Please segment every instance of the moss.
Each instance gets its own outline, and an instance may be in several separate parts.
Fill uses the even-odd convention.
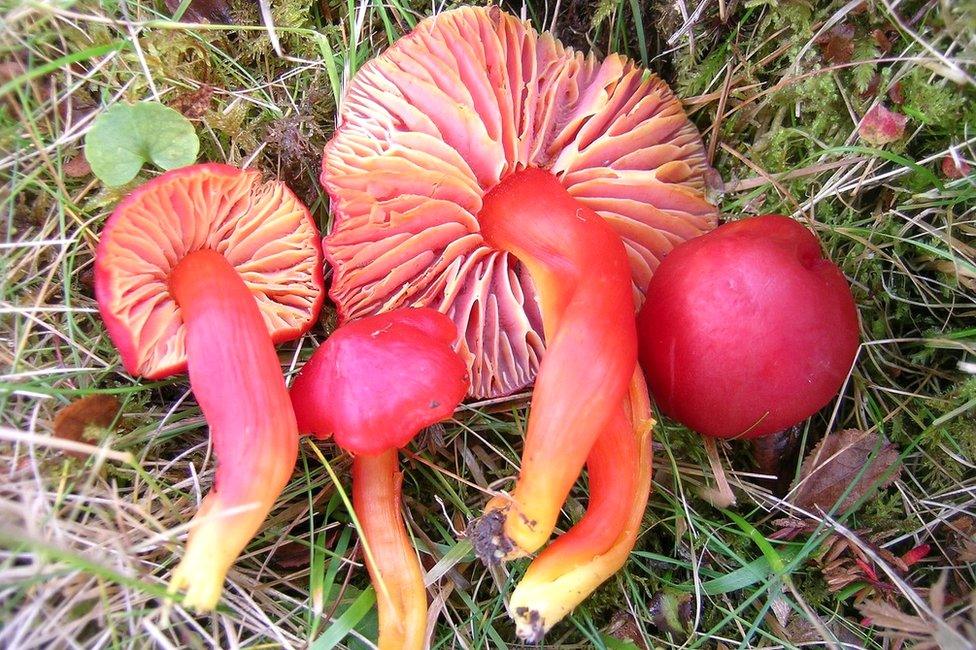
[[[889,489],[889,490],[874,491],[853,517],[856,527],[886,533],[908,533],[917,528],[917,521],[907,515],[902,497],[898,491]]]
[[[750,9],[756,9],[761,8],[765,10],[764,30],[773,31],[784,29],[790,30],[795,34],[802,37],[811,35],[811,25],[814,15],[813,4],[804,0],[747,0],[744,6]]]
[[[958,128],[963,115],[963,109],[967,101],[967,95],[960,89],[950,85],[947,81],[924,69],[916,68],[903,78],[901,85],[905,100],[903,107],[905,113],[924,125],[938,127],[942,129],[956,130],[952,127]]]
[[[310,30],[315,28],[312,15],[313,0],[278,0],[270,4],[273,23],[282,49],[289,55],[302,58],[313,58],[317,53],[317,46],[311,34],[295,32],[291,30]],[[269,34],[265,31],[248,31],[241,34],[238,46],[244,63],[255,63],[275,55]],[[254,2],[235,2],[232,13],[237,23],[247,25],[263,25],[258,3]]]
[[[591,28],[594,30],[598,29],[603,23],[615,13],[619,5],[616,0],[599,0],[593,12],[591,23]]]
[[[205,46],[189,32],[168,30],[149,31],[140,41],[146,64],[154,79],[190,80],[203,82],[209,79],[209,55]],[[132,66],[138,69],[139,63],[135,60],[136,54],[130,51],[126,56],[133,57]]]
[[[702,61],[697,61],[689,54],[679,57],[676,61],[677,78],[676,85],[676,91],[680,97],[689,97],[698,95],[706,91],[721,71],[728,61],[727,48],[723,46],[710,53]]]
[[[228,160],[232,164],[238,163],[242,157],[251,153],[258,145],[256,133],[260,132],[258,126],[262,122],[248,104],[239,103],[232,106],[229,110],[219,109],[208,111],[202,118],[203,122],[221,136],[221,142],[235,150],[226,153]],[[207,152],[202,149],[213,148],[202,141],[201,157],[205,157]]]
[[[701,435],[669,419],[666,426],[658,425],[655,429],[655,439],[667,445],[673,455],[677,458],[683,459],[692,458],[705,462],[706,458],[702,442]]]
[[[792,577],[795,585],[800,593],[803,594],[804,599],[810,607],[816,608],[828,602],[832,597],[825,579],[820,571],[810,571],[801,573],[794,573]]]
[[[854,67],[850,74],[854,89],[858,95],[863,95],[867,93],[872,81],[875,77],[877,68],[877,64],[871,61],[881,55],[875,43],[866,39],[856,39],[854,46],[853,61],[868,61]]]
[[[919,460],[919,471],[928,482],[939,490],[946,490],[956,488],[970,475],[967,465],[971,467],[976,459],[976,419],[971,410],[939,426],[929,429],[920,444],[924,454]],[[972,378],[954,388],[949,395],[949,403],[930,415],[934,420],[944,413],[961,409],[976,397],[976,378]]]

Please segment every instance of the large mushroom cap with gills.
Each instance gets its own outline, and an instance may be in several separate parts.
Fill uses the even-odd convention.
[[[700,136],[665,83],[624,57],[615,54],[602,61],[581,54],[498,9],[466,7],[429,18],[358,72],[346,91],[336,135],[326,147],[321,180],[333,200],[334,228],[323,244],[334,271],[331,293],[345,321],[403,306],[431,306],[449,315],[459,328],[458,349],[470,367],[472,396],[503,396],[533,382],[544,347],[540,314],[528,275],[513,257],[486,245],[478,226],[483,196],[509,174],[531,166],[550,171],[573,197],[605,218],[623,238],[631,265],[637,306],[655,267],[676,244],[714,228],[718,213],[704,196],[708,168]]]
[[[179,308],[168,286],[172,270],[190,253],[206,249],[219,253],[235,268],[254,298],[274,343],[297,337],[311,327],[324,298],[320,246],[317,229],[307,209],[282,182],[261,182],[261,173],[220,164],[201,164],[170,171],[140,187],[119,204],[103,230],[95,261],[96,292],[100,310],[128,373],[153,379],[184,371],[186,367],[186,332]]]

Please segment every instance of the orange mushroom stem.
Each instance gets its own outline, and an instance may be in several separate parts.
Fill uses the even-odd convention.
[[[449,417],[468,391],[469,381],[464,361],[451,349],[457,330],[449,318],[432,309],[400,309],[352,322],[340,327],[313,355],[294,382],[291,395],[300,430],[323,438],[333,434],[338,445],[353,453],[353,505],[366,549],[366,565],[377,592],[379,627],[378,647],[382,650],[409,650],[425,648],[427,608],[423,571],[401,517],[401,474],[398,468],[397,449],[409,443],[421,429]]]
[[[518,635],[527,642],[538,642],[548,630],[623,566],[635,544],[651,487],[652,467],[651,431],[653,423],[647,389],[639,368],[632,377],[629,394],[609,425],[598,438],[587,459],[589,483],[589,502],[585,515],[576,525],[546,548],[531,564],[511,595],[509,610],[516,623]]]
[[[376,588],[380,625],[379,649],[407,649],[424,647],[427,617],[427,599],[422,569],[400,513],[402,473],[399,469],[398,453],[395,448],[374,456],[358,455],[354,457],[352,468],[353,490],[353,505],[369,550],[366,556],[367,569]]]
[[[187,332],[188,369],[192,390],[209,425],[218,463],[213,486],[191,524],[186,553],[173,575],[171,589],[187,589],[184,605],[208,610],[218,602],[226,572],[259,528],[291,476],[297,457],[298,431],[278,358],[255,301],[235,269],[218,253],[202,249],[187,256],[175,267],[170,278],[170,291],[180,307]]]
[[[228,569],[259,528],[292,473],[297,455],[297,427],[274,344],[302,335],[313,323],[324,299],[318,231],[305,206],[280,182],[262,182],[260,173],[220,164],[202,164],[172,170],[139,187],[118,205],[103,229],[95,260],[95,288],[100,311],[128,373],[156,380],[188,369],[192,390],[210,427],[217,463],[214,485],[191,523],[185,556],[172,574],[171,589],[187,591],[183,604],[202,611],[216,607]]]
[[[514,254],[528,270],[539,296],[547,345],[534,390],[519,477],[511,493],[491,499],[482,518],[472,529],[477,553],[487,561],[496,562],[533,553],[549,539],[562,506],[599,435],[610,427],[624,400],[637,360],[636,326],[629,264],[621,238],[600,216],[571,197],[550,172],[528,167],[508,176],[485,196],[479,220],[487,244]]]

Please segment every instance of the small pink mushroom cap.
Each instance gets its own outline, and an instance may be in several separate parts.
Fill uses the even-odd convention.
[[[606,219],[622,237],[630,261],[637,305],[655,268],[674,246],[715,227],[717,211],[705,198],[706,174],[710,172],[699,134],[666,84],[623,56],[612,54],[603,61],[581,54],[498,8],[464,7],[429,18],[356,73],[344,97],[337,133],[326,147],[321,180],[333,200],[334,226],[323,245],[334,270],[331,292],[343,322],[402,306],[428,306],[447,314],[459,328],[455,345],[471,371],[471,395],[483,397],[509,394],[533,382],[544,347],[540,310],[529,275],[515,258],[486,244],[479,223],[483,197],[505,177],[531,166],[550,172],[571,196]]]
[[[469,383],[465,364],[452,348],[457,329],[451,319],[432,309],[410,309],[404,308],[350,322],[337,329],[316,351],[296,378],[291,390],[299,431],[323,438],[334,435],[336,443],[352,453],[370,455],[406,446],[421,429],[450,417],[467,392]]]

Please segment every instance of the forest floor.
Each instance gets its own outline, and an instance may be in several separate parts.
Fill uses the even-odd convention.
[[[726,220],[767,213],[789,214],[812,227],[851,284],[861,315],[862,347],[840,398],[779,442],[778,451],[734,441],[719,447],[738,505],[715,507],[713,477],[699,437],[662,416],[655,432],[654,489],[636,548],[625,568],[548,635],[546,647],[792,647],[826,643],[835,647],[973,647],[976,630],[976,100],[976,6],[973,2],[872,0],[846,3],[799,0],[563,0],[508,7],[584,51],[625,53],[660,74],[683,100],[725,185],[715,197]],[[345,505],[349,458],[329,443],[302,442],[297,471],[264,528],[231,571],[218,611],[196,616],[165,596],[191,513],[212,482],[214,464],[203,419],[184,377],[145,382],[125,374],[95,306],[91,261],[102,224],[121,196],[159,171],[149,165],[125,187],[107,188],[92,174],[81,149],[93,120],[113,102],[154,100],[176,108],[194,124],[201,143],[198,160],[252,166],[287,181],[328,231],[328,202],[317,182],[322,149],[332,132],[343,85],[357,68],[434,9],[424,3],[287,0],[271,3],[274,43],[255,3],[188,2],[76,2],[0,0],[0,341],[0,647],[368,647],[376,632],[374,598]],[[518,465],[527,400],[524,394],[496,404],[468,406],[414,442],[404,460],[408,524],[434,574],[435,648],[504,648],[516,644],[504,599],[525,563],[492,574],[476,561],[461,531]],[[79,457],[65,452],[79,432],[56,431],[53,419],[67,404],[93,395]],[[283,368],[292,374],[335,320],[329,308],[310,335],[280,348]],[[588,494],[583,480],[564,509],[563,530],[580,517]],[[841,462],[814,471],[804,458],[829,449]],[[186,21],[200,8],[222,12],[225,24]],[[868,114],[886,116],[880,136],[859,128]]]

